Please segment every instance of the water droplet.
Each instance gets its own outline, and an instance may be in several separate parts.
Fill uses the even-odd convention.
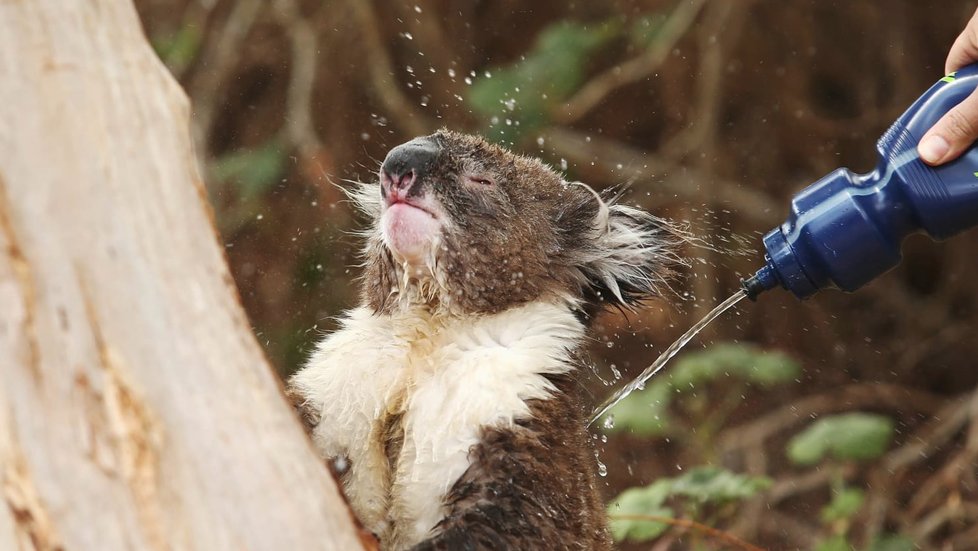
[[[614,414],[609,414],[604,420],[602,424],[602,428],[607,429],[613,429],[615,420],[614,418]]]
[[[419,14],[422,13],[422,9],[420,6],[416,5],[414,7],[414,11]]]
[[[448,76],[453,79],[456,77],[456,73],[454,69],[453,68],[449,68],[447,71]]]
[[[598,461],[598,472],[599,476],[604,477],[606,477],[608,473],[606,465],[604,464],[599,460]]]

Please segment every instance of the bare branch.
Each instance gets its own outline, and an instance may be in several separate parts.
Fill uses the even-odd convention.
[[[348,5],[356,17],[358,26],[363,31],[362,44],[366,51],[367,65],[374,93],[386,108],[394,121],[411,135],[421,135],[430,133],[438,126],[413,105],[403,93],[395,77],[395,67],[382,39],[371,0],[348,0]]]
[[[680,39],[684,36],[705,4],[706,0],[681,1],[664,24],[654,44],[638,56],[608,70],[591,80],[569,100],[554,110],[551,117],[556,122],[566,124],[571,123],[579,119],[592,109],[614,90],[647,77],[653,73],[664,61]]]
[[[909,405],[921,413],[933,414],[946,404],[946,398],[906,387],[884,383],[857,383],[827,393],[805,397],[780,408],[760,418],[741,426],[728,429],[719,441],[718,447],[725,452],[760,445],[769,437],[796,424],[822,414],[850,410],[855,406],[862,408],[889,408],[895,410],[905,410]]]
[[[274,5],[277,19],[286,30],[291,42],[291,72],[288,90],[285,120],[285,132],[288,142],[295,147],[304,156],[313,155],[323,146],[313,125],[312,102],[317,67],[318,39],[309,18],[301,14],[296,0],[275,0]]]
[[[240,0],[233,3],[233,8],[224,24],[217,33],[214,44],[203,48],[204,55],[200,62],[202,68],[187,86],[188,95],[194,98],[194,108],[192,120],[192,132],[195,144],[198,144],[198,151],[202,151],[210,132],[217,107],[217,98],[236,62],[242,46],[265,3],[261,0]]]
[[[747,551],[764,551],[762,548],[742,540],[732,534],[689,519],[674,518],[652,515],[614,514],[609,517],[613,520],[620,520],[647,521],[670,525],[692,530],[702,533],[714,539]]]
[[[551,127],[539,133],[551,151],[573,163],[584,173],[591,172],[596,178],[641,183],[646,189],[655,190],[657,198],[670,197],[683,201],[701,202],[707,200],[714,206],[728,208],[749,220],[765,227],[779,222],[784,207],[763,193],[727,180],[715,179],[716,193],[711,197],[703,197],[698,188],[700,182],[709,176],[699,170],[679,165],[653,153],[643,151],[626,144],[606,138],[587,136],[571,129],[560,127]]]

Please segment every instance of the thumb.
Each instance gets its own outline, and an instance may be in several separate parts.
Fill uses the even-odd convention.
[[[918,145],[918,153],[923,161],[934,166],[956,159],[978,139],[978,89],[942,117],[924,136]]]

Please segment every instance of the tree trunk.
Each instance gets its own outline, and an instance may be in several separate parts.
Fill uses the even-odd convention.
[[[188,100],[150,49],[130,2],[118,0],[0,0],[0,549],[355,549],[359,546],[348,510],[289,410],[240,307],[208,210],[188,133]]]

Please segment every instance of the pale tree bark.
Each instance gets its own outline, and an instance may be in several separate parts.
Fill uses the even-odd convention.
[[[280,385],[264,359],[240,307],[209,216],[188,133],[188,101],[150,49],[128,0],[0,0],[0,549],[354,549],[359,546],[349,513],[281,395]]]

